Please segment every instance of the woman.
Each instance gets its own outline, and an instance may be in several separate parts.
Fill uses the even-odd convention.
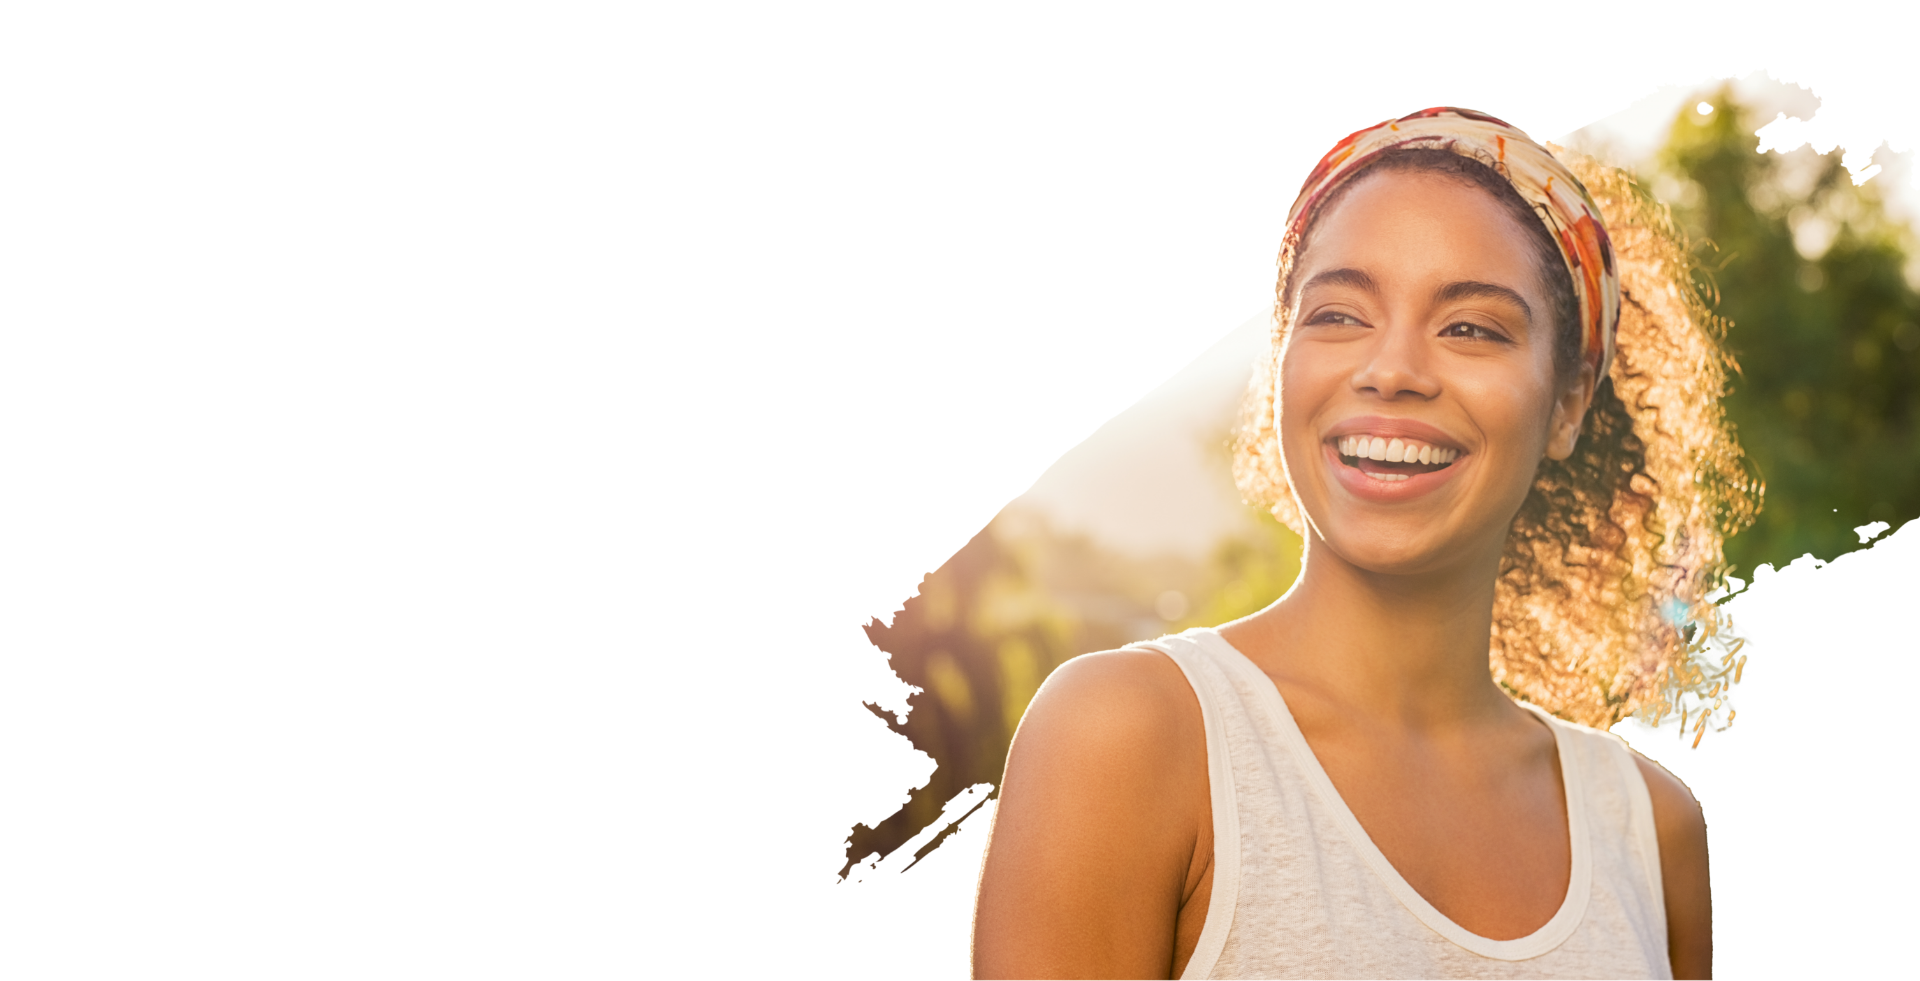
[[[1036,695],[1012,745],[981,881],[973,964],[979,976],[1709,977],[1711,936],[1705,820],[1685,785],[1599,728],[1634,712],[1655,721],[1681,708],[1703,731],[1739,666],[1703,658],[1720,625],[1708,595],[1723,574],[1720,537],[1751,517],[1754,491],[1718,406],[1726,364],[1670,223],[1618,172],[1581,164],[1596,198],[1556,156],[1503,122],[1463,110],[1436,108],[1359,132],[1338,144],[1311,174],[1291,215],[1281,257],[1272,356],[1257,374],[1236,448],[1240,487],[1304,536],[1300,579],[1271,607],[1233,623],[1069,661]]]

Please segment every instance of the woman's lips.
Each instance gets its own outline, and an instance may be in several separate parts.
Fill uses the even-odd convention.
[[[1324,452],[1336,478],[1348,491],[1363,499],[1379,503],[1400,502],[1424,495],[1447,483],[1461,467],[1463,454],[1452,450],[1448,463],[1423,463],[1412,461],[1375,460],[1370,456],[1346,456],[1340,451],[1344,444],[1349,451],[1356,449],[1350,438],[1323,442]]]

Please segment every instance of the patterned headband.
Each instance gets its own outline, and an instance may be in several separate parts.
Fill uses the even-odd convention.
[[[1485,163],[1505,178],[1534,209],[1558,245],[1572,277],[1580,313],[1585,361],[1596,368],[1596,382],[1605,380],[1612,360],[1620,305],[1620,287],[1612,248],[1598,209],[1582,184],[1557,158],[1518,129],[1494,117],[1464,109],[1443,107],[1427,109],[1350,134],[1334,146],[1311,172],[1289,214],[1287,240],[1295,246],[1318,207],[1332,191],[1385,151],[1404,148],[1448,150]]]

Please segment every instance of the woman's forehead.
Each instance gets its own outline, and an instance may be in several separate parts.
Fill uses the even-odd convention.
[[[1295,283],[1305,285],[1327,270],[1354,269],[1382,288],[1395,281],[1458,278],[1496,281],[1511,280],[1515,289],[1534,289],[1537,278],[1529,235],[1494,197],[1481,188],[1437,175],[1394,172],[1360,178],[1316,218],[1295,271]],[[1356,277],[1341,277],[1348,286],[1356,284]]]

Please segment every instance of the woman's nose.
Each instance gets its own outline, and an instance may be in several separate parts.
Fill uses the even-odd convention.
[[[1376,331],[1374,342],[1367,347],[1364,358],[1352,379],[1356,389],[1388,400],[1408,396],[1431,398],[1438,394],[1439,387],[1427,361],[1421,333],[1418,329],[1390,327]]]

